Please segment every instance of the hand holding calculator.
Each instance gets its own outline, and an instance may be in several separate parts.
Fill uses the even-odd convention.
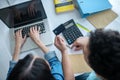
[[[76,25],[73,19],[70,20],[66,22],[67,23],[62,24],[52,31],[56,34],[54,35],[60,35],[58,34],[62,33],[68,44],[71,45],[75,40],[81,36],[83,36],[79,29]]]

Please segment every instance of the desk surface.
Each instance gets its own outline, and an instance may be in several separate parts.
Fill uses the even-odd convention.
[[[70,19],[74,19],[75,21],[75,22],[79,23],[87,28],[91,30],[95,30],[95,27],[91,24],[89,23],[87,19],[83,18],[85,19],[80,18],[80,15],[77,10],[71,11],[72,12],[67,12],[59,14],[56,14],[55,12],[53,0],[42,0],[43,5],[47,14],[49,23],[50,25],[51,31],[56,27],[62,23],[63,23],[69,20]],[[105,27],[105,29],[109,29],[118,30],[120,33],[120,10],[119,10],[120,8],[119,3],[120,5],[120,0],[110,0],[110,1],[113,6],[112,10],[116,12],[118,15],[118,16],[115,20]],[[7,45],[9,46],[11,45],[8,45],[9,44],[9,40],[8,37],[4,37],[7,36],[9,36],[8,30],[9,32],[9,30],[5,24],[0,21],[0,28],[1,26],[0,31],[1,32],[4,34],[0,36],[3,38],[1,40],[0,38],[0,43],[2,43],[3,45],[3,43]],[[25,1],[29,1],[27,0],[15,0],[17,1],[13,0],[8,0],[8,1],[12,1],[8,3],[10,4],[7,3],[7,0],[1,0],[0,1],[0,8],[6,7],[9,6],[9,4],[11,5],[17,4]],[[37,50],[29,51],[25,54],[30,53],[40,53],[40,50],[39,49],[35,49]],[[50,49],[58,51],[53,45],[48,47],[50,48]],[[50,34],[54,37],[53,38],[55,37],[54,34]],[[10,50],[9,48],[11,47],[9,47],[5,49]],[[5,42],[3,39],[6,39]],[[61,56],[59,55],[58,55],[59,57]],[[22,56],[24,56],[23,54]],[[4,30],[6,31],[3,31]],[[6,42],[7,40],[7,43]]]
[[[93,25],[88,22],[89,21],[85,19],[81,19],[79,14],[77,10],[75,10],[70,12],[62,13],[57,15],[55,12],[53,1],[54,0],[42,0],[45,10],[47,14],[51,30],[51,31],[60,24],[63,23],[68,20],[72,18],[76,21],[74,22],[77,22],[81,24],[87,28],[91,30],[95,30],[95,26],[94,28]],[[8,70],[9,63],[8,63],[11,58],[10,47],[13,47],[8,44],[10,44],[9,35],[9,30],[5,24],[0,20],[0,46],[1,44],[0,49],[0,62],[1,60],[0,64],[1,68],[0,72],[2,72],[1,76],[0,77],[1,78],[2,75],[2,80],[5,80],[6,77],[5,77]],[[104,29],[111,29],[120,31],[120,5],[119,7],[120,3],[120,0],[110,0],[110,1],[113,6],[112,10],[116,12],[119,16],[111,23]],[[43,57],[43,54],[40,49],[34,49],[36,50],[29,51],[22,54],[21,53],[21,58],[25,56],[27,54],[31,53],[36,54],[36,53],[41,56]],[[0,0],[0,8],[6,7],[9,6],[6,0]],[[61,55],[59,51],[53,46],[55,45],[51,45],[50,47],[49,45],[50,50],[55,50],[57,54],[57,55],[61,61]],[[8,1],[12,1],[9,3],[12,4],[12,5],[26,1],[28,0],[8,0]],[[55,37],[54,34],[50,34],[53,35],[53,39]]]

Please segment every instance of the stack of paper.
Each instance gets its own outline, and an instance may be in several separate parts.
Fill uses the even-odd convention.
[[[79,11],[82,18],[84,18],[90,15],[104,10],[111,9],[112,7],[112,6],[109,2],[108,0],[75,0],[75,3]]]

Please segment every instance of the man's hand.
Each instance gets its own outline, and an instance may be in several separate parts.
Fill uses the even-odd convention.
[[[57,48],[63,53],[65,53],[67,50],[66,44],[64,40],[61,36],[56,36],[55,41],[54,43]]]
[[[84,45],[85,45],[87,40],[88,40],[88,37],[81,37],[79,38],[73,43],[72,48],[76,47],[75,48],[76,51],[83,49]]]
[[[21,49],[24,44],[26,40],[26,34],[23,39],[22,37],[22,29],[18,30],[15,34],[15,45],[16,47]]]

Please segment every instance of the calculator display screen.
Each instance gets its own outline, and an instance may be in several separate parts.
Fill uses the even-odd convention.
[[[74,25],[74,23],[71,23],[65,26],[66,29]]]

